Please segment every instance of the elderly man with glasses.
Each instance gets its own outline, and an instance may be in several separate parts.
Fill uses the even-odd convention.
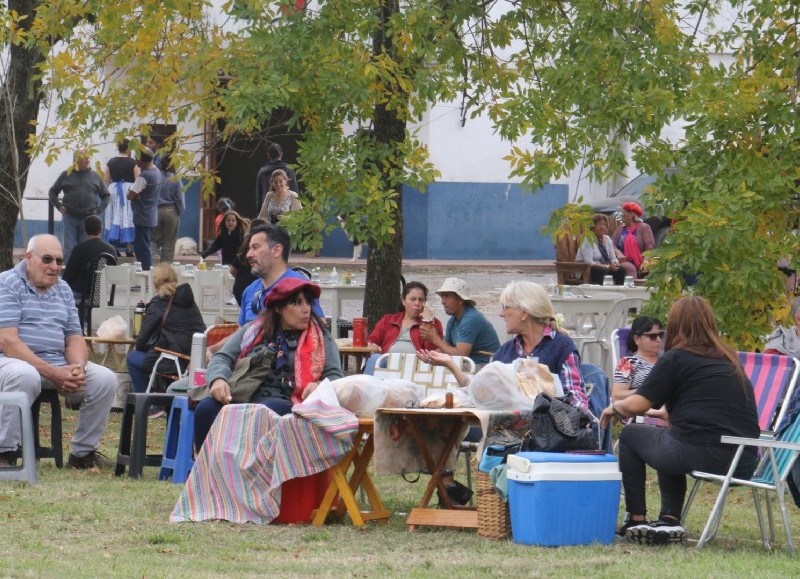
[[[97,451],[106,425],[117,387],[116,377],[111,370],[88,361],[88,355],[71,289],[60,277],[64,261],[61,244],[55,236],[43,234],[31,237],[24,260],[11,269],[0,274],[0,391],[20,391],[25,393],[31,405],[38,396],[45,381],[55,386],[59,393],[81,404],[77,427],[73,437],[67,467],[79,469],[91,469],[112,464]],[[0,468],[14,465],[18,456],[21,431],[19,412],[14,408],[4,409],[0,415]]]

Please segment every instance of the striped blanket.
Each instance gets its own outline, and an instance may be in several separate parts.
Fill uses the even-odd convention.
[[[288,479],[312,475],[327,469],[340,462],[351,448],[359,421],[354,414],[340,407],[328,406],[318,401],[294,405],[291,414],[281,417],[261,404],[235,404],[224,407],[215,421],[170,518],[171,522],[223,520],[239,523],[248,522],[267,524],[279,514],[281,484]]]

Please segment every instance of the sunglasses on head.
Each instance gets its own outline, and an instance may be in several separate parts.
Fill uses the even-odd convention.
[[[654,341],[657,339],[663,339],[664,335],[665,335],[665,331],[661,330],[661,331],[646,333],[638,334],[641,336],[645,336]]]
[[[51,255],[40,255],[35,252],[31,252],[39,257],[43,264],[48,265],[52,264],[55,261],[58,266],[64,266],[64,257],[55,257]]]

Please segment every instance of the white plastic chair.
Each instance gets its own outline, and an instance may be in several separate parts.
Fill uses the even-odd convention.
[[[220,270],[203,271],[199,270],[194,273],[193,288],[195,296],[195,300],[203,316],[204,322],[208,325],[214,324],[224,320],[226,295],[225,288],[225,278],[227,272]]]
[[[615,329],[629,326],[629,317],[632,312],[636,313],[641,308],[642,298],[627,298],[616,301],[606,317],[602,325],[593,336],[581,336],[581,355],[583,361],[591,361],[586,356],[587,347],[594,344],[600,348],[600,356],[599,365],[604,371],[613,375],[613,370],[610,366],[611,360],[612,334]]]
[[[375,365],[374,376],[384,379],[405,379],[425,387],[428,396],[443,393],[450,386],[458,386],[456,379],[448,369],[441,366],[435,366],[421,361],[413,354],[386,353],[380,356]],[[475,373],[476,366],[473,360],[467,357],[453,356],[454,360],[461,368],[464,373],[470,375]]]
[[[133,297],[132,287],[140,285],[140,299],[144,300],[144,284],[136,277],[136,269],[131,265],[119,265],[115,266],[107,266],[100,271],[100,301],[98,309],[101,322],[115,315],[121,315],[132,329],[132,319],[136,301]]]
[[[150,393],[155,383],[158,378],[165,378],[171,383],[178,380],[188,379],[188,363],[185,372],[181,367],[181,359],[189,363],[190,357],[179,353],[159,348],[154,348],[161,353],[159,357],[156,361],[151,372],[146,392]],[[175,369],[175,374],[170,374],[158,371],[159,365],[162,361],[168,361],[174,363]]]

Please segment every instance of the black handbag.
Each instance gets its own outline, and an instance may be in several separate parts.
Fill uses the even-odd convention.
[[[520,450],[529,451],[562,452],[577,450],[596,450],[600,447],[592,428],[589,415],[559,398],[553,398],[546,394],[539,394],[534,403],[530,420],[530,430],[523,438]]]

